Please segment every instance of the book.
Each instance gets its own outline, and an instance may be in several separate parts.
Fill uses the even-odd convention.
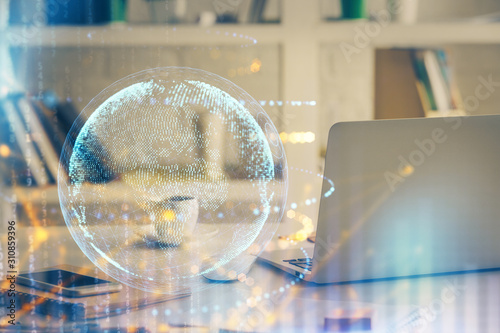
[[[415,73],[418,81],[418,85],[422,87],[426,94],[422,94],[421,97],[425,102],[425,104],[429,106],[429,110],[437,110],[437,108],[427,71],[425,67],[424,59],[422,50],[414,50],[412,53]]]
[[[429,77],[430,86],[435,102],[436,110],[441,111],[446,111],[451,109],[451,99],[448,87],[443,77],[442,72],[435,53],[433,50],[423,50],[423,58],[428,77]]]
[[[259,22],[266,23],[279,23],[280,21],[281,8],[281,4],[280,0],[266,0],[264,7],[262,11],[261,17]]]
[[[16,103],[11,99],[7,99],[3,101],[3,110],[12,129],[18,146],[35,181],[37,186],[43,186],[48,184],[48,176],[44,165],[26,129],[25,123],[24,123]]]
[[[58,117],[58,123],[60,124],[62,131],[68,134],[75,121],[78,117],[80,113],[71,102],[67,101],[61,101],[55,96],[49,97],[55,99],[52,109],[56,114],[57,119]],[[47,92],[46,94],[54,95],[54,92]]]
[[[41,158],[45,163],[53,181],[51,182],[55,184],[58,176],[59,159],[59,155],[55,149],[55,148],[48,136],[48,134],[42,124],[32,104],[25,98],[21,98],[18,102],[18,106],[24,118],[25,123],[30,123],[29,133],[32,139],[38,148]]]
[[[12,127],[10,126],[10,122],[8,121],[6,112],[3,106],[5,99],[0,99],[0,171],[1,181],[8,186],[22,185],[21,186],[31,185],[32,179],[31,173],[28,167],[15,138]]]
[[[63,131],[60,124],[55,111],[48,108],[42,101],[36,99],[32,99],[32,104],[37,116],[41,123],[48,137],[58,156],[60,156],[64,142],[66,138],[67,133]]]
[[[253,0],[242,0],[238,8],[237,15],[238,23],[242,24],[246,24],[250,22],[250,15],[253,2]]]
[[[436,55],[441,68],[442,74],[445,80],[450,93],[451,105],[453,110],[463,110],[463,105],[461,95],[459,89],[451,71],[447,53],[443,49],[435,50]]]
[[[59,161],[63,154],[67,157],[71,155],[80,130],[86,119],[80,117],[80,113],[70,101],[61,101],[54,92],[48,91],[43,94],[42,100],[38,104],[45,118],[50,117],[49,125],[52,129],[47,130],[47,133],[51,132],[55,135],[53,146],[56,147],[60,144],[60,150],[56,149]],[[101,142],[94,141],[85,146],[80,148],[87,157],[84,164],[81,167],[94,169],[92,173],[87,173],[86,181],[93,183],[102,183],[110,181],[116,177],[112,167],[108,165],[110,160],[105,157],[106,151]],[[68,161],[61,161],[62,172],[67,176],[69,173],[69,165]],[[95,152],[100,152],[100,154],[95,154]]]
[[[127,13],[127,4],[126,0],[111,0],[111,11],[110,18],[111,22],[124,22],[126,21]]]
[[[375,119],[384,119],[447,116],[464,116],[460,94],[453,79],[451,70],[448,63],[446,54],[443,50],[424,49],[377,49],[375,55]],[[435,95],[439,101],[441,107],[437,107]]]
[[[249,23],[257,23],[261,22],[263,12],[266,2],[266,0],[253,0],[251,8],[250,13]]]
[[[90,0],[67,0],[63,1],[57,0],[45,0],[46,11],[52,15],[47,15],[47,25],[77,25],[100,24],[109,22],[111,18],[111,0],[102,0],[98,1]],[[54,10],[54,8],[58,8],[58,10]]]

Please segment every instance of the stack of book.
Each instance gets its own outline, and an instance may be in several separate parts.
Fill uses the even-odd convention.
[[[0,153],[1,157],[0,164],[1,181],[8,186],[44,186],[56,183],[59,170],[59,159],[66,137],[79,113],[70,102],[58,102],[54,94],[46,93],[43,99],[36,99],[19,93],[8,95],[0,99]],[[60,170],[64,174],[67,170]]]
[[[280,5],[281,5],[280,0],[242,0],[238,8],[237,19],[238,23],[244,24],[257,23],[280,23],[280,14],[281,10]]]
[[[29,25],[34,24],[34,19],[42,17],[46,18],[46,25],[87,25],[104,24],[112,22],[123,22],[126,18],[126,0],[101,0],[97,1],[91,0],[46,0],[42,1],[32,0],[6,0],[9,5],[9,23],[12,25]],[[40,8],[40,3],[44,4],[46,8]]]
[[[124,22],[145,24],[152,23],[185,24],[195,24],[201,21],[202,14],[209,12],[216,15],[216,23],[280,23],[281,0],[216,0],[209,2],[202,0],[98,0],[44,0],[45,6],[43,11],[46,15],[46,25],[92,25]],[[32,19],[36,14],[36,7],[40,1],[36,0],[10,0],[9,5],[9,25],[33,25]]]
[[[462,100],[456,83],[453,77],[447,54],[444,50],[438,49],[380,49],[376,51],[375,64],[375,114],[378,119],[447,116],[452,115],[456,116],[465,115]]]
[[[455,83],[451,80],[451,75],[446,53],[442,50],[413,50],[413,61],[416,75],[418,79],[417,87],[427,110],[440,111],[458,110],[462,108],[461,98]]]

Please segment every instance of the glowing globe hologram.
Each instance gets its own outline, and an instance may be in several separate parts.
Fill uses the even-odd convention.
[[[245,271],[274,234],[282,216],[286,200],[287,182],[286,158],[277,130],[260,105],[242,89],[217,75],[191,68],[164,67],[139,72],[114,83],[93,99],[74,123],[63,147],[58,183],[61,208],[67,225],[74,239],[90,260],[107,274],[127,285],[147,291],[173,294],[199,290],[209,285],[201,276],[216,270],[218,274],[232,275]]]

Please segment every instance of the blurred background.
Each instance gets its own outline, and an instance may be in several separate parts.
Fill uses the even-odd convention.
[[[96,95],[112,83],[130,74],[155,67],[182,66],[202,69],[219,75],[237,84],[257,100],[273,120],[287,153],[290,185],[284,220],[308,233],[313,230],[319,202],[323,163],[329,129],[335,122],[371,119],[499,113],[500,96],[498,92],[500,79],[500,2],[493,0],[351,0],[102,0],[0,0],[0,99],[3,103],[0,118],[0,146],[3,202],[16,202],[21,223],[43,225],[64,224],[59,207],[52,155],[60,153],[61,143],[77,115]],[[34,111],[24,111],[18,99],[24,99],[33,106]],[[43,143],[44,131],[52,147]],[[43,170],[32,174],[38,164]],[[2,211],[6,213],[10,206],[4,205]]]

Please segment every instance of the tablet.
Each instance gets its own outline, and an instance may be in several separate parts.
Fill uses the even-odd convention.
[[[17,282],[18,284],[43,290],[48,291],[70,297],[81,297],[121,291],[121,284],[95,277],[81,274],[62,269],[50,269],[43,271],[37,271],[29,273],[22,273],[17,276]]]

